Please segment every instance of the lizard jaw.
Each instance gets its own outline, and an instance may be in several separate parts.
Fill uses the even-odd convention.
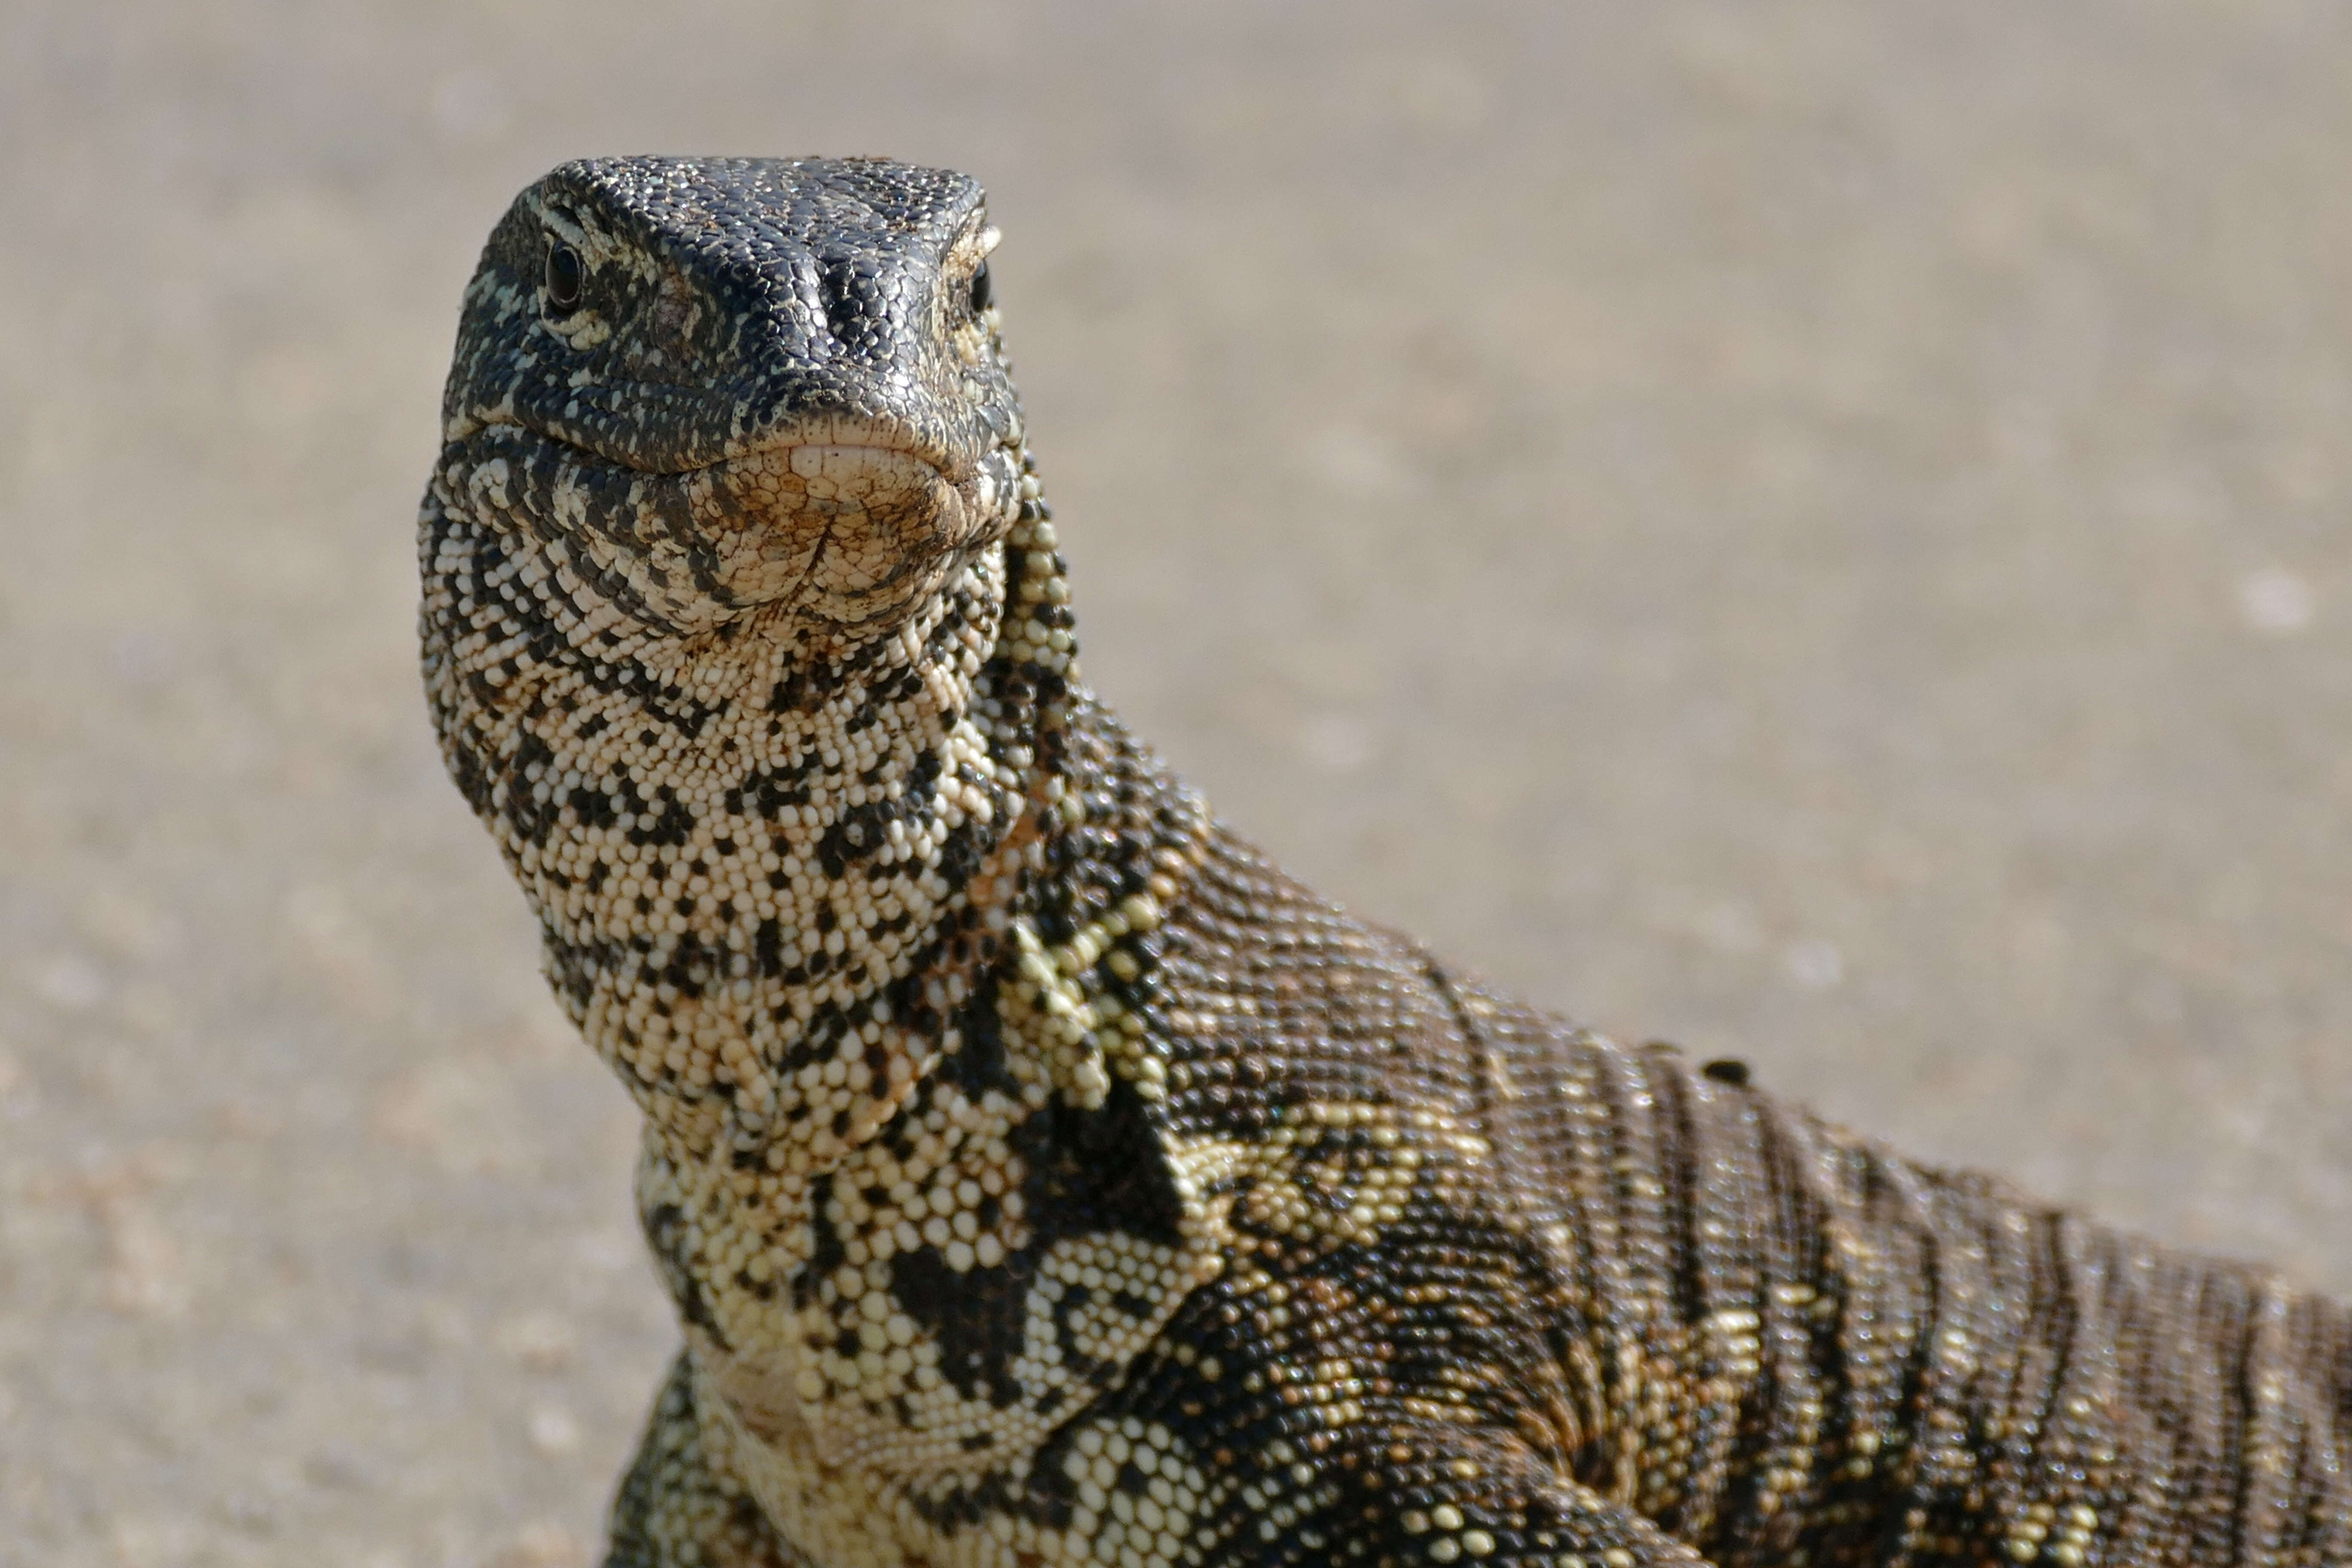
[[[778,443],[698,471],[688,481],[689,500],[719,561],[720,579],[740,605],[773,605],[820,626],[847,629],[890,624],[940,587],[959,561],[1002,538],[1018,514],[1018,485],[1011,460],[983,460],[959,484],[922,455],[877,440]]]

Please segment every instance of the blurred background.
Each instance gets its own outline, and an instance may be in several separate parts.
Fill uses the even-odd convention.
[[[629,1217],[632,1113],[541,993],[525,910],[432,751],[413,665],[413,524],[462,284],[511,194],[557,160],[602,152],[881,153],[971,170],[992,190],[999,294],[1076,577],[1090,675],[1242,828],[1319,887],[1591,1023],[1751,1060],[1760,1080],[1937,1160],[1987,1166],[2154,1233],[2352,1290],[2352,12],[2325,0],[1674,1],[1645,5],[347,5],[112,7],[16,0],[0,22],[0,1564],[580,1568],[673,1334]]]

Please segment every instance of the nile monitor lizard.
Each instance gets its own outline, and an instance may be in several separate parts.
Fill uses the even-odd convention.
[[[1988,1179],[1922,1168],[1663,1047],[1626,1048],[1528,1006],[1303,889],[1218,823],[1081,681],[1066,576],[1000,344],[981,190],[965,176],[879,162],[621,159],[569,163],[523,193],[495,229],[467,295],[421,531],[425,675],[446,762],[539,913],[553,990],[645,1113],[637,1204],[687,1339],[614,1510],[610,1562],[628,1565],[1123,1564],[2178,1563],[2352,1563],[2352,1314],[2242,1268],[2189,1258],[2028,1202]]]

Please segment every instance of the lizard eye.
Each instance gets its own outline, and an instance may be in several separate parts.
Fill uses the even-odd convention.
[[[557,314],[567,313],[577,307],[581,300],[585,269],[578,252],[567,243],[560,239],[551,239],[546,253],[544,284],[548,301]]]
[[[974,315],[987,310],[992,303],[992,284],[988,265],[984,260],[975,271],[970,285],[970,303]]]

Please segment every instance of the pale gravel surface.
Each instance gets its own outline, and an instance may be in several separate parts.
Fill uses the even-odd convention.
[[[432,754],[413,668],[411,526],[460,286],[510,193],[562,156],[611,151],[885,151],[979,173],[1007,233],[998,285],[1076,578],[1092,676],[1241,825],[1318,884],[1590,1020],[1752,1058],[1761,1079],[1936,1156],[1994,1166],[2170,1237],[2280,1259],[2307,1279],[2352,1289],[2352,14],[2333,0],[1379,6],[848,7],[584,5],[91,7],[29,2],[0,11],[0,1564],[578,1565],[671,1335],[628,1219],[629,1114],[541,994],[522,906]]]

